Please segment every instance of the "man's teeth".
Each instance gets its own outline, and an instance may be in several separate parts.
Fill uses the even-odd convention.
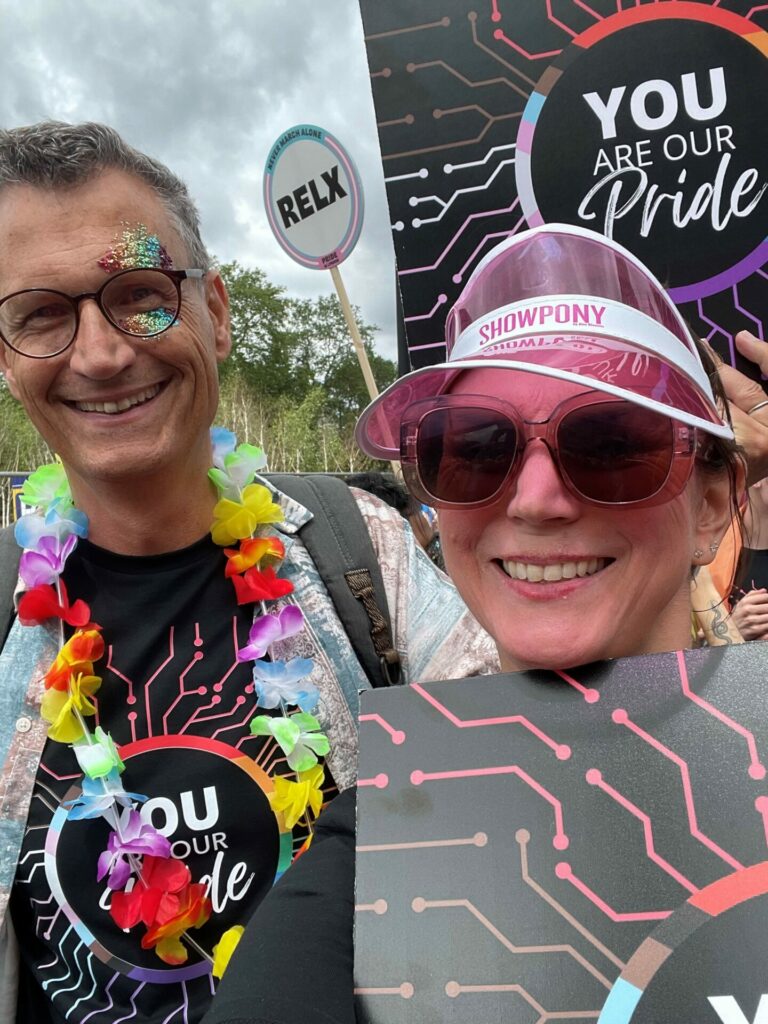
[[[134,406],[144,403],[157,395],[161,389],[159,383],[133,396],[114,402],[74,402],[75,407],[81,411],[111,414],[122,412]]]
[[[532,563],[524,563],[516,561],[502,561],[503,570],[511,577],[520,580],[534,583],[543,582],[554,582],[563,580],[589,576],[603,569],[607,563],[607,558],[592,558],[584,560],[544,565]]]

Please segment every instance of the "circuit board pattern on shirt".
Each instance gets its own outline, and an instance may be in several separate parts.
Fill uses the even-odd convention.
[[[172,842],[172,855],[188,863],[194,880],[207,882],[213,906],[211,920],[193,936],[209,953],[226,927],[244,922],[303,841],[302,831],[280,835],[266,795],[270,776],[289,772],[283,753],[271,738],[252,737],[248,725],[256,710],[250,666],[236,661],[236,650],[246,643],[253,606],[237,607],[230,581],[224,578],[222,552],[207,540],[179,553],[138,560],[114,556],[86,544],[68,567],[67,588],[90,603],[93,619],[103,625],[107,653],[97,669],[103,677],[95,720],[111,733],[127,766],[122,778],[126,790],[149,796],[141,811]],[[125,935],[110,921],[106,883],[96,883],[96,863],[109,834],[105,820],[69,821],[62,803],[79,795],[82,777],[69,747],[48,741],[39,768],[12,903],[27,973],[26,990],[33,1009],[55,1020],[109,1022],[121,1019],[198,1021],[209,1004],[214,989],[206,961],[192,950],[186,964],[173,968],[140,946],[142,926]]]

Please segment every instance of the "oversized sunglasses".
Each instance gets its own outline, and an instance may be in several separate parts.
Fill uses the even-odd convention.
[[[438,508],[476,508],[492,504],[518,476],[527,445],[537,439],[545,444],[567,489],[584,503],[600,506],[651,506],[666,503],[682,491],[691,474],[697,447],[696,429],[628,401],[595,391],[579,394],[560,403],[545,421],[525,421],[515,407],[502,400],[480,395],[444,395],[412,403],[403,417],[401,431],[401,462],[406,485],[421,501]]]

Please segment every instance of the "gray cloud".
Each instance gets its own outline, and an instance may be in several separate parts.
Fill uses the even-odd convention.
[[[333,292],[329,274],[300,268],[280,248],[269,230],[261,196],[263,165],[270,146],[282,131],[296,123],[316,123],[335,134],[355,158],[365,189],[366,217],[360,242],[341,270],[351,300],[361,308],[364,319],[381,327],[377,346],[382,353],[395,358],[394,259],[360,18],[356,0],[107,0],[0,0],[0,14],[6,46],[0,76],[0,121],[6,128],[51,117],[68,121],[99,120],[113,125],[134,145],[167,163],[187,181],[199,204],[206,242],[220,260],[262,267],[271,279],[302,298]]]

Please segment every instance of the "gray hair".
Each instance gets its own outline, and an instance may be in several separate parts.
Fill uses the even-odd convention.
[[[128,145],[115,130],[105,125],[92,122],[74,125],[63,122],[45,121],[33,125],[0,131],[0,189],[16,184],[52,189],[76,187],[86,183],[104,170],[117,169],[139,177],[157,194],[187,248],[189,256],[195,266],[207,270],[213,264],[200,235],[198,211],[185,184],[163,164]]]

